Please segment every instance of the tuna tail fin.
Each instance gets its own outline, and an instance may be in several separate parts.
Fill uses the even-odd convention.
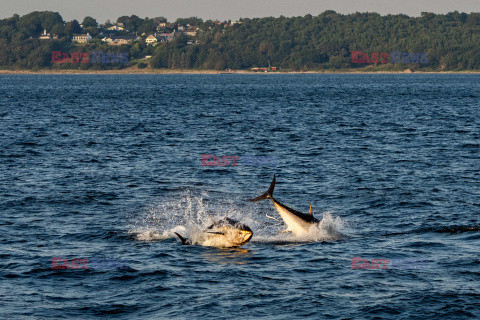
[[[267,191],[267,192],[260,196],[250,200],[248,200],[253,202],[258,201],[265,200],[272,197],[275,185],[276,180],[276,176],[274,175],[273,179],[269,188]]]
[[[183,237],[179,234],[175,232],[173,233],[179,238],[182,243],[182,245],[184,245],[188,244],[188,239]]]

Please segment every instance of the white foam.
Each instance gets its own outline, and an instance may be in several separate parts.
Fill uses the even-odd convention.
[[[291,233],[279,233],[255,237],[251,242],[266,243],[303,243],[325,241],[334,241],[344,239],[346,236],[346,225],[343,220],[339,217],[334,218],[330,212],[325,212],[322,219],[317,224],[313,224],[309,229],[307,233],[300,235],[294,235]]]
[[[252,229],[254,234],[251,241],[255,243],[262,243],[283,242],[287,243],[327,241],[333,241],[345,238],[347,224],[339,217],[335,217],[329,212],[325,212],[320,222],[311,226],[307,235],[295,236],[290,233],[278,233],[286,227],[273,207],[267,212],[259,212],[256,206],[244,202],[244,199],[231,199],[219,201],[212,201],[208,194],[193,195],[191,191],[184,191],[179,193],[172,194],[170,198],[151,205],[145,210],[137,215],[131,225],[129,233],[134,235],[138,241],[158,241],[176,237],[174,231],[196,243],[202,237],[202,231],[215,220],[227,217],[237,220],[247,225]],[[279,220],[277,221],[267,218],[266,214]]]
[[[132,230],[128,233],[134,234],[137,240],[141,241],[145,241],[164,240],[174,236],[174,232],[180,233],[180,234],[185,232],[185,227],[183,226],[177,226],[175,228],[161,232],[157,229],[151,229],[153,228],[146,229]]]

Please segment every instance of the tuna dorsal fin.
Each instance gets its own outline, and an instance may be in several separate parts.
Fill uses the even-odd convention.
[[[309,209],[308,214],[313,216],[313,212],[311,204],[309,202]]]

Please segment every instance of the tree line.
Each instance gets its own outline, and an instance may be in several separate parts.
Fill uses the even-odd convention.
[[[181,35],[173,41],[162,43],[154,47],[146,45],[143,40],[130,45],[115,47],[101,43],[100,38],[111,22],[100,27],[94,18],[86,16],[81,25],[76,20],[65,22],[58,12],[33,12],[21,17],[17,15],[0,21],[0,67],[29,68],[52,68],[51,51],[73,52],[94,50],[107,52],[116,51],[128,51],[132,66],[135,59],[150,55],[149,64],[153,68],[214,69],[220,70],[231,69],[237,70],[273,66],[286,70],[317,70],[363,68],[372,64],[352,63],[352,52],[365,52],[369,54],[380,52],[397,52],[428,53],[428,63],[392,64],[378,64],[372,68],[395,69],[409,68],[431,70],[480,70],[480,13],[461,13],[456,11],[445,14],[422,12],[419,17],[411,17],[403,14],[383,16],[377,13],[364,13],[342,14],[329,10],[316,16],[248,18],[242,19],[237,24],[194,18],[177,19],[174,24],[189,24],[199,29],[195,40],[199,43],[192,46],[191,38]],[[122,22],[128,31],[122,32],[146,36],[155,32],[156,23],[167,20],[161,17],[144,19],[134,16],[118,17],[117,22]],[[89,32],[94,38],[90,44],[79,46],[71,44],[72,33]],[[63,65],[62,68],[122,68],[126,65],[111,66],[85,64],[80,65]],[[57,40],[38,40],[43,29],[59,36]]]

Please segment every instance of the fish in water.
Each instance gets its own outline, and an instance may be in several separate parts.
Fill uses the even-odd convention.
[[[175,232],[177,236],[184,245],[190,245],[194,244],[206,246],[223,247],[239,247],[249,242],[253,234],[252,230],[247,225],[243,224],[236,220],[226,217],[222,219],[214,222],[204,230],[198,239],[194,241],[186,238]]]
[[[313,211],[311,206],[309,203],[309,210],[308,214],[302,213],[291,208],[279,202],[273,197],[273,193],[275,185],[276,180],[276,176],[274,175],[272,182],[267,192],[256,198],[248,200],[251,201],[259,201],[269,199],[271,200],[275,208],[283,220],[286,225],[286,229],[281,232],[291,232],[297,236],[308,234],[311,226],[319,222],[320,221],[313,216]]]

